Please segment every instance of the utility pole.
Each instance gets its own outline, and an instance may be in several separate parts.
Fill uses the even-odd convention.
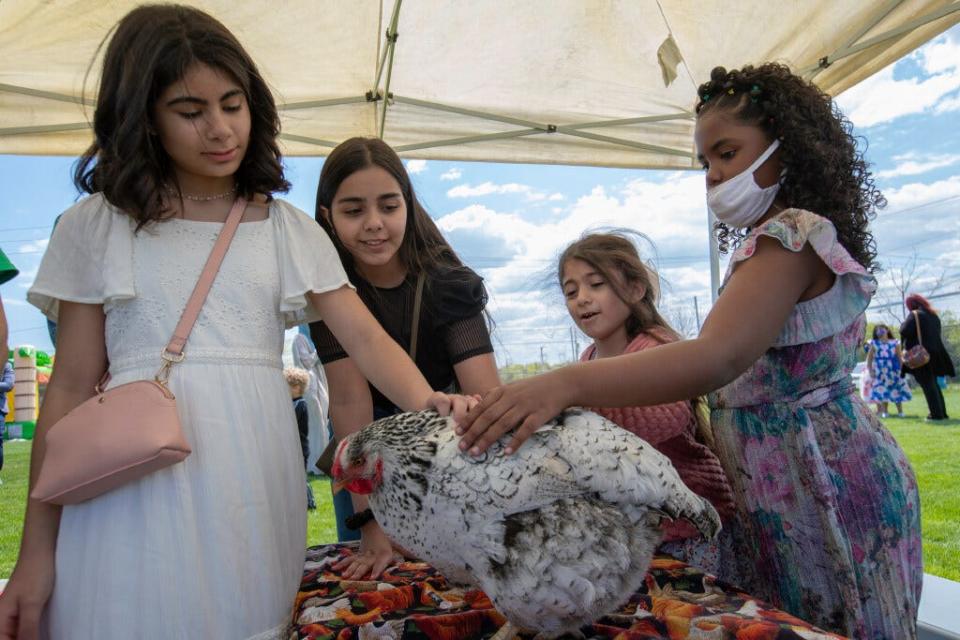
[[[570,330],[571,355],[571,362],[575,362],[577,359],[577,354],[575,333],[573,327],[570,327],[569,332]]]
[[[697,296],[693,296],[695,312],[697,331],[699,335],[699,333],[701,328],[701,324],[698,304],[698,300]]]
[[[540,358],[541,364],[545,365],[544,346],[540,345]]]

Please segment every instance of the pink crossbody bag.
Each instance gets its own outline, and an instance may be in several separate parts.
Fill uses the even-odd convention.
[[[246,201],[239,197],[233,205],[169,343],[160,355],[162,364],[153,380],[134,381],[104,391],[111,375],[107,371],[95,387],[96,395],[73,409],[48,429],[45,438],[45,456],[31,498],[53,504],[75,504],[92,498],[153,472],[184,460],[191,452],[182,430],[173,393],[166,387],[171,367],[185,358],[184,347],[205,301],[244,212]]]

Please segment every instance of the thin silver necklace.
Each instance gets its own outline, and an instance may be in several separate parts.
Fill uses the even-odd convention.
[[[180,195],[188,200],[199,202],[204,202],[222,199],[229,197],[236,193],[237,189],[236,184],[229,190],[220,194],[206,195],[202,195],[190,194],[182,191],[178,194],[177,190],[172,187],[168,187],[167,190],[174,195]]]

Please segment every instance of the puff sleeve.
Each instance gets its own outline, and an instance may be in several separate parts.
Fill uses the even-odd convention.
[[[114,302],[136,296],[132,269],[134,220],[110,204],[100,193],[85,198],[69,209],[61,216],[42,259],[35,281],[27,293],[27,300],[53,321],[57,321],[60,301],[94,304],[103,304],[107,309]]]
[[[277,199],[273,217],[276,228],[277,247],[279,254],[281,288],[280,307],[287,329],[305,322],[313,322],[321,319],[319,312],[309,302],[306,296],[308,292],[323,293],[351,285],[332,242],[316,221],[295,207],[284,201]]]

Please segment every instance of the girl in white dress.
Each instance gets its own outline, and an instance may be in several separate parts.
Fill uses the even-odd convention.
[[[233,202],[241,197],[250,202],[185,349],[186,359],[173,367],[169,382],[192,453],[186,460],[83,503],[61,508],[30,499],[18,563],[0,603],[0,638],[68,637],[72,640],[123,638],[283,638],[303,568],[306,528],[304,471],[288,391],[280,369],[284,328],[322,317],[369,379],[405,410],[431,406],[462,415],[468,400],[433,392],[403,350],[383,331],[349,285],[333,245],[313,219],[269,194],[286,190],[276,139],[280,124],[272,97],[251,59],[224,25],[196,9],[156,4],[135,9],[120,21],[106,51],[94,122],[95,141],[78,163],[76,182],[89,195],[63,214],[27,298],[58,323],[57,362],[38,421],[31,468],[31,488],[44,459],[44,432],[64,414],[94,394],[94,385],[109,366],[113,386],[151,377]]]

